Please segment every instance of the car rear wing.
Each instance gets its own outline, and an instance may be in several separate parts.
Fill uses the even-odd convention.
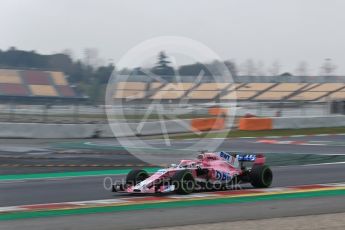
[[[263,165],[266,161],[266,159],[264,155],[262,154],[244,154],[240,153],[230,152],[220,151],[222,152],[216,152],[217,155],[221,158],[228,162],[234,162],[234,159],[238,160],[239,163],[249,162],[250,163]]]
[[[251,162],[255,164],[264,164],[266,161],[266,159],[264,155],[262,154],[238,154],[237,157],[240,163],[241,162]]]

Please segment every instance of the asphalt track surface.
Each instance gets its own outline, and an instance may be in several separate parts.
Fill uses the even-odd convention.
[[[327,197],[325,198],[314,198],[290,200],[267,201],[263,202],[246,203],[231,205],[221,205],[202,207],[191,207],[134,211],[126,212],[96,214],[67,216],[62,217],[16,220],[14,221],[5,221],[1,222],[1,229],[12,230],[22,229],[33,230],[41,230],[52,229],[56,230],[67,229],[99,230],[114,229],[125,230],[144,229],[150,229],[160,227],[214,223],[234,221],[249,220],[265,219],[281,217],[300,216],[330,213],[340,213],[345,211],[345,199],[340,199],[343,197]],[[264,229],[277,229],[273,226],[268,226]]]
[[[150,165],[129,154],[127,150],[120,145],[119,141],[112,139],[56,140],[12,139],[0,139],[0,174],[7,174],[66,171],[89,170],[96,170],[100,168],[131,167],[127,164],[135,165],[140,164]],[[315,136],[274,138],[273,140],[307,142],[318,145],[270,144],[258,142],[264,140],[272,140],[272,138],[228,139],[224,140],[217,150],[224,150],[248,153],[282,153],[328,155],[341,156],[345,159],[345,135],[334,135],[332,136]],[[176,158],[169,161],[169,163],[175,163],[179,159],[196,157],[198,149],[194,149],[190,146],[199,140],[171,140],[171,146],[167,146],[164,140],[146,140],[145,142],[150,148],[148,151],[152,150],[165,156],[169,154],[176,155]],[[201,139],[206,144],[213,141],[212,139]],[[64,164],[75,166],[86,165],[82,167],[63,167]],[[118,166],[103,166],[108,164],[114,164]],[[50,164],[49,168],[43,167]],[[60,167],[53,167],[58,164]],[[334,160],[337,161],[345,161],[345,160]],[[8,167],[12,165],[17,167]],[[1,165],[9,165],[4,167]]]
[[[321,153],[319,154],[328,153],[339,153],[344,154],[343,148],[345,144],[345,135],[331,135],[327,136],[314,136],[292,137],[267,137],[245,138],[235,138],[225,139],[219,147],[219,149],[228,149],[232,151],[267,152],[272,152],[277,153],[281,152],[286,153]],[[49,150],[54,144],[69,143],[89,142],[101,145],[109,145],[118,146],[121,144],[116,139],[110,138],[100,139],[0,139],[0,152],[25,152],[26,149],[32,152],[36,150],[49,152]],[[149,146],[160,148],[189,148],[191,144],[199,141],[206,142],[212,142],[212,139],[202,138],[204,139],[170,140],[171,144],[167,146],[164,140],[159,139],[153,140],[144,140]],[[263,140],[266,139],[272,139],[288,141],[321,141],[326,144],[323,146],[306,146],[288,145],[270,146],[266,144],[256,143],[259,140]],[[326,143],[339,143],[339,145],[329,145]],[[137,140],[133,140],[134,143]]]
[[[116,193],[112,193],[104,188],[103,183],[105,176],[99,177],[66,178],[56,179],[31,180],[15,181],[4,181],[0,182],[1,197],[0,198],[0,207],[28,204],[50,203],[59,202],[82,201],[88,200],[109,199],[126,196],[126,195]],[[312,184],[329,183],[344,182],[345,168],[344,164],[334,165],[306,166],[276,167],[272,168],[274,175],[274,180],[273,187],[283,187],[288,186]],[[126,176],[110,176],[115,181],[120,181]],[[250,189],[251,185],[243,185],[244,188]]]
[[[301,200],[271,201],[243,204],[209,206],[201,208],[190,207],[170,209],[135,211],[118,213],[96,214],[85,216],[74,216],[43,219],[22,220],[5,222],[4,229],[47,229],[47,223],[53,229],[77,229],[108,229],[112,227],[118,229],[133,229],[203,223],[250,219],[254,219],[338,212],[345,212],[345,199],[341,197],[328,197],[326,198],[310,198]],[[89,177],[15,181],[0,181],[0,206],[8,206],[30,204],[103,199],[113,199],[124,195],[114,194],[104,189],[103,184],[104,177]],[[245,152],[280,153],[300,154],[304,153],[324,155],[328,154],[345,155],[344,146],[345,136],[337,136],[274,138],[279,140],[322,141],[325,146],[279,144],[281,145],[257,143],[257,141],[269,138],[231,139],[224,141],[218,149]],[[79,159],[82,155],[92,162],[97,161],[101,162],[118,161],[125,163],[142,162],[127,154],[109,154],[105,152],[94,154],[82,152],[66,152],[56,156],[56,149],[52,148],[52,144],[70,142],[70,140],[0,140],[1,148],[0,156],[43,156],[54,157],[54,163],[60,159],[68,160]],[[274,174],[274,180],[273,187],[278,187],[322,183],[344,182],[345,176],[345,163],[333,163],[330,164],[272,167]],[[2,173],[47,171],[47,169],[38,168],[1,168]],[[74,140],[74,142],[91,142],[97,145],[118,145],[117,141],[110,139],[94,139],[90,140]],[[187,148],[193,140],[177,140],[172,142],[175,148]],[[151,140],[150,144],[155,148],[167,148],[161,140]],[[5,163],[18,162],[18,159],[13,159],[2,157],[0,161]],[[65,171],[65,167],[55,168],[48,168],[53,171]],[[125,176],[111,176],[115,180],[120,180]],[[27,163],[36,160],[30,159],[22,159]],[[85,170],[83,167],[71,170]],[[115,153],[124,152],[119,150]]]

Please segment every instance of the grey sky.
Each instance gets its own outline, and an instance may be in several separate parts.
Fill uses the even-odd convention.
[[[84,48],[89,47],[97,48],[104,59],[112,59],[116,62],[126,51],[138,43],[152,37],[165,35],[184,36],[203,42],[225,59],[234,59],[238,64],[249,58],[263,61],[266,67],[270,66],[273,61],[277,60],[281,63],[283,71],[295,71],[297,63],[303,60],[309,62],[310,74],[317,74],[324,58],[331,58],[338,67],[337,74],[345,74],[345,32],[344,28],[345,16],[345,1],[341,0],[174,0],[167,1],[161,0],[91,0],[1,0],[0,10],[0,49],[6,49],[10,46],[46,53],[61,51],[67,48],[73,50],[76,57],[80,57]]]

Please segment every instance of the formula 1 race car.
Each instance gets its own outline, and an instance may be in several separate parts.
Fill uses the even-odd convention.
[[[145,194],[164,193],[175,192],[178,194],[189,194],[194,191],[207,190],[220,190],[231,189],[243,183],[249,183],[256,188],[266,188],[270,186],[272,182],[273,176],[271,169],[265,165],[265,157],[260,154],[239,154],[228,152],[201,152],[195,160],[181,160],[180,164],[176,165],[172,165],[168,168],[159,170],[151,176],[144,170],[136,169],[129,172],[124,183],[116,183],[112,185],[112,192],[119,192]]]

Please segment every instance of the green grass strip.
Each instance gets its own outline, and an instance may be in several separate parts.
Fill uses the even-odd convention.
[[[345,195],[345,188],[340,190],[335,190],[317,191],[305,192],[282,194],[261,195],[248,197],[230,197],[210,199],[198,200],[191,200],[170,202],[156,203],[137,204],[121,206],[92,207],[86,208],[81,208],[65,210],[58,210],[36,211],[20,212],[0,214],[0,220],[11,220],[33,218],[58,216],[77,215],[92,214],[101,213],[118,212],[125,211],[146,210],[150,209],[173,208],[177,208],[195,206],[206,206],[213,205],[230,204],[250,202],[268,201],[277,200],[294,199],[298,199],[317,197],[336,196],[340,196]]]
[[[16,174],[4,175],[0,175],[0,181],[13,180],[35,179],[59,178],[70,177],[83,177],[94,176],[115,175],[123,175],[128,173],[131,169],[116,169],[112,170],[101,170],[89,171],[67,172],[43,173],[27,174]],[[159,168],[144,168],[147,172],[151,173],[155,172]]]

